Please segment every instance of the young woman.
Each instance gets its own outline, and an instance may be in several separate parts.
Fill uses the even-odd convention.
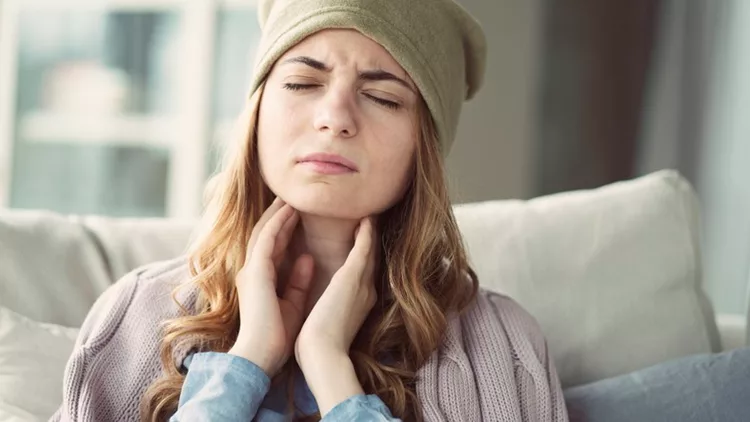
[[[97,420],[294,420],[567,421],[561,388],[543,338],[533,318],[509,298],[481,290],[467,260],[446,189],[442,160],[453,142],[462,102],[478,91],[484,70],[485,40],[478,23],[452,0],[261,0],[259,14],[263,31],[249,101],[241,119],[244,130],[227,156],[227,164],[209,187],[209,204],[187,257],[138,269],[114,285],[95,304],[85,322],[66,372],[64,402],[54,419]]]

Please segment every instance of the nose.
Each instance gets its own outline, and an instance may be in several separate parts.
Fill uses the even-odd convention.
[[[355,105],[350,93],[344,89],[338,88],[331,88],[322,98],[315,111],[314,124],[316,130],[323,132],[329,132],[328,135],[334,137],[350,138],[356,135],[357,131],[357,126],[354,109]]]

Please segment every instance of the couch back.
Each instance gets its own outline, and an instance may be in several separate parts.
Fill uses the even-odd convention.
[[[513,297],[539,320],[565,387],[617,375],[676,357],[719,350],[719,339],[711,307],[701,287],[698,208],[693,189],[674,171],[662,171],[648,176],[587,191],[570,192],[523,201],[509,200],[457,205],[454,209],[473,265],[483,286]],[[118,278],[135,267],[183,254],[193,222],[155,219],[114,219],[98,217],[63,216],[48,212],[0,210],[0,304],[36,320],[78,327],[97,296]]]

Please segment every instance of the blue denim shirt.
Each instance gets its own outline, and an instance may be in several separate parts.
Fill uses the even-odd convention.
[[[287,411],[286,393],[286,385],[281,384],[272,388],[269,377],[258,366],[243,358],[225,353],[205,352],[188,356],[183,363],[188,371],[181,393],[177,412],[170,418],[170,422],[183,421],[235,421],[284,422],[293,420],[293,415]],[[355,395],[335,406],[322,420],[329,422],[345,421],[382,422],[400,421],[393,417],[385,404],[375,395]],[[301,373],[295,380],[295,397],[296,416],[310,415],[318,411],[317,404]]]

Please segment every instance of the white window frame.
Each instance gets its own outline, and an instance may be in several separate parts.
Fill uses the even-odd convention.
[[[212,137],[210,116],[212,83],[218,10],[236,10],[256,7],[256,0],[4,0],[0,0],[0,96],[0,208],[9,207],[12,182],[13,151],[16,113],[19,18],[21,10],[78,10],[93,9],[139,11],[161,11],[168,10],[179,12],[183,19],[179,36],[181,68],[183,72],[177,75],[177,91],[181,96],[176,120],[144,117],[127,117],[85,124],[41,113],[24,120],[21,128],[31,140],[48,141],[56,134],[68,132],[70,139],[77,139],[81,142],[106,139],[106,135],[126,132],[135,134],[135,143],[169,147],[170,154],[166,210],[166,217],[183,218],[195,218],[201,211],[202,188],[208,175],[207,162],[208,145]],[[225,126],[224,122],[218,122],[219,127]],[[174,139],[165,145],[165,139]]]

